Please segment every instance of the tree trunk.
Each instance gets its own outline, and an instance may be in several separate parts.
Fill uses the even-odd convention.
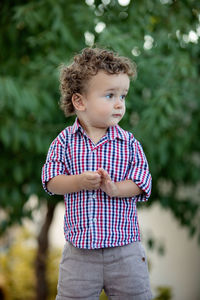
[[[48,202],[47,205],[47,212],[45,220],[38,237],[37,239],[38,243],[38,247],[36,257],[35,265],[36,277],[36,300],[46,300],[48,295],[48,288],[46,274],[46,267],[48,251],[48,233],[53,219],[55,208],[57,203]]]

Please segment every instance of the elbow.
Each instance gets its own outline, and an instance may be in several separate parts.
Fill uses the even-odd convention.
[[[52,179],[49,180],[51,181],[48,181],[46,185],[47,189],[49,192],[54,194],[55,192],[53,188]]]
[[[64,195],[65,193],[65,188],[63,187],[64,185],[62,180],[60,179],[63,179],[59,176],[57,176],[52,178],[47,182],[46,186],[48,191],[53,194],[60,195]]]

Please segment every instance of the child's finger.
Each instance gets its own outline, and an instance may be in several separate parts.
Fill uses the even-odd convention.
[[[93,180],[100,179],[101,178],[100,174],[99,174],[96,172],[91,172],[93,173],[89,173],[87,178],[89,179],[87,180]]]
[[[105,179],[107,179],[111,180],[111,179],[108,173],[107,174],[107,170],[106,172],[103,168],[99,168],[98,171]]]
[[[98,174],[102,176],[103,176],[103,171],[102,173],[103,169],[101,168],[100,167],[97,171]]]
[[[108,180],[110,181],[111,179],[108,173],[106,172],[108,171],[103,170],[104,177]]]

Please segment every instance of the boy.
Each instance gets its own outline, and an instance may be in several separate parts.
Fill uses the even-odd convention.
[[[125,98],[129,89],[129,78],[135,76],[136,72],[134,65],[126,58],[117,55],[110,51],[94,48],[86,48],[80,54],[75,56],[72,65],[62,68],[61,77],[61,106],[66,116],[75,113],[77,117],[74,124],[64,129],[52,143],[48,153],[46,162],[43,167],[42,178],[44,188],[48,193],[64,195],[65,205],[64,230],[66,242],[60,266],[57,300],[81,299],[94,300],[98,299],[103,287],[109,299],[138,300],[151,299],[151,297],[146,256],[141,244],[136,207],[136,201],[145,201],[150,197],[151,183],[151,176],[148,168],[148,164],[140,144],[131,133],[122,129],[118,125],[125,112]]]

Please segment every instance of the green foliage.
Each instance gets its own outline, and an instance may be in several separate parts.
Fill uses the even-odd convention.
[[[1,287],[5,293],[6,299],[21,300],[34,299],[34,291],[35,283],[33,263],[34,263],[34,248],[27,245],[27,242],[30,238],[30,234],[25,230],[19,235],[18,240],[15,240],[11,247],[3,250],[0,254],[0,266],[1,264],[0,273],[4,283]]]
[[[27,229],[23,228],[20,230],[18,229],[15,231],[17,238],[12,238],[12,243],[7,247],[9,248],[1,249],[0,256],[0,287],[5,293],[6,300],[35,300],[35,288],[36,284],[35,279],[35,273],[34,268],[36,248],[35,245],[35,238]],[[49,293],[48,300],[54,300],[57,292],[57,287],[58,271],[61,253],[61,249],[55,249],[51,248],[48,256],[47,265],[47,279],[49,287]]]
[[[161,286],[157,288],[157,296],[153,299],[156,300],[168,300],[172,299],[172,295],[170,287],[161,287]]]
[[[104,290],[103,289],[100,295],[99,300],[107,300],[108,299],[107,295],[106,295]]]
[[[6,214],[0,225],[3,232],[8,225],[19,221],[25,215],[31,216],[31,212],[26,209],[25,203],[31,194],[37,194],[41,200],[47,196],[42,190],[40,180],[40,172],[50,143],[60,130],[72,123],[71,119],[65,119],[58,106],[59,96],[58,65],[63,62],[69,62],[74,53],[78,52],[88,44],[96,43],[101,46],[106,46],[134,59],[138,67],[138,78],[132,85],[127,101],[127,114],[120,124],[125,128],[131,130],[142,143],[148,158],[153,178],[153,187],[151,201],[146,205],[150,205],[155,201],[159,201],[162,206],[172,211],[181,224],[187,226],[191,234],[197,234],[200,240],[199,205],[199,194],[198,187],[200,168],[200,142],[198,138],[200,125],[200,99],[199,95],[200,77],[199,19],[200,11],[200,3],[192,0],[176,1],[130,1],[129,6],[121,7],[116,0],[106,1],[94,1],[94,5],[88,5],[83,0],[55,1],[51,0],[29,1],[18,0],[13,3],[4,0],[1,5],[0,28],[1,59],[0,82],[0,147],[1,151],[0,162],[0,195],[1,207]],[[96,25],[102,22],[106,25],[104,30],[100,32],[95,31]],[[180,190],[186,187],[192,192],[180,196]],[[85,32],[90,34],[91,39],[85,40]],[[56,202],[62,198],[54,198]]]

